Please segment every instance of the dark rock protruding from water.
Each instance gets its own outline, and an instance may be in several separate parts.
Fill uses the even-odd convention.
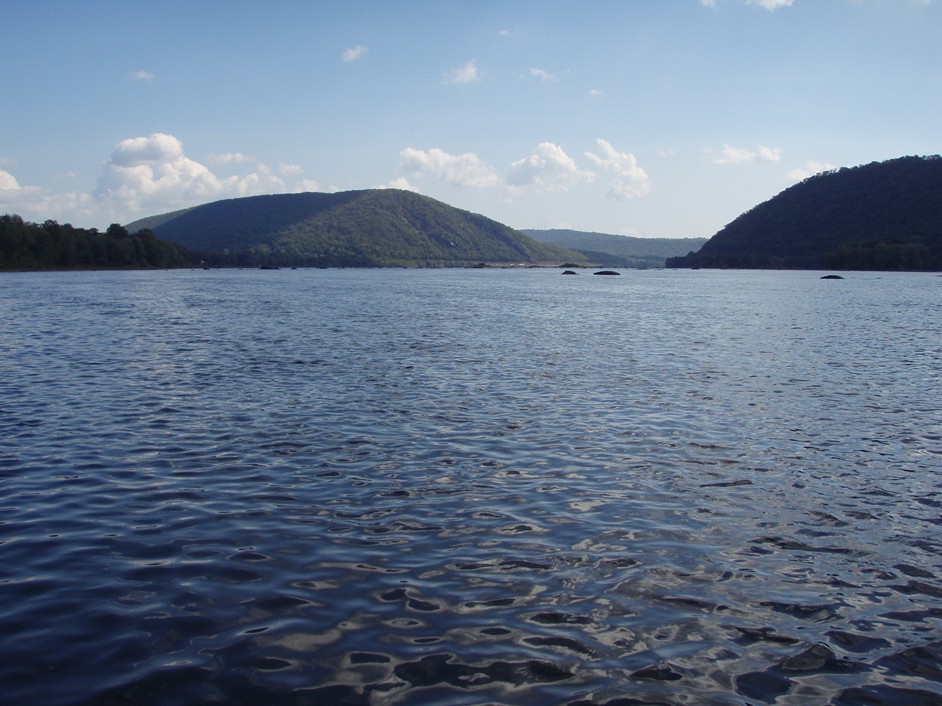
[[[575,271],[571,270],[566,270],[561,273],[564,275],[576,275],[577,273]]]
[[[844,279],[842,276],[834,274],[828,274],[830,275],[825,275],[820,278],[820,279],[825,280],[839,280]]]
[[[599,275],[618,275],[622,274],[618,272],[613,270],[602,270],[595,272],[592,274]]]

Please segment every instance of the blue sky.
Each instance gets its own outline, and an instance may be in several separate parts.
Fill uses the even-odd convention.
[[[652,237],[710,236],[743,212],[814,172],[910,155],[939,154],[942,139],[942,0],[468,0],[298,1],[278,0],[0,0],[4,39],[0,44],[0,212],[97,228],[224,198],[267,193],[397,187],[413,190],[519,228],[566,228]]]

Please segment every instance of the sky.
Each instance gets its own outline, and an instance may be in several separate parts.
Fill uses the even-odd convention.
[[[412,190],[518,228],[562,228],[648,237],[710,237],[742,213],[814,173],[910,155],[939,154],[942,145],[942,0],[30,0],[0,0],[3,33],[0,54],[0,212],[95,229],[213,201],[257,194],[385,188]]]

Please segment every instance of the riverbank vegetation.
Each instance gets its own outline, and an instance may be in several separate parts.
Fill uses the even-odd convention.
[[[0,270],[134,269],[187,267],[193,265],[193,256],[181,246],[158,239],[149,229],[142,229],[132,233],[118,224],[113,224],[102,234],[96,229],[83,229],[49,220],[40,224],[25,221],[17,215],[5,214],[0,217]]]

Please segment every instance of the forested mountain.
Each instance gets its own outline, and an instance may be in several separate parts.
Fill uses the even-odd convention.
[[[151,231],[143,229],[133,234],[118,224],[112,224],[103,235],[94,229],[82,229],[48,220],[41,224],[26,222],[18,215],[0,215],[0,270],[131,268],[168,268],[190,266],[193,258],[180,246],[157,239]]]
[[[937,156],[907,157],[819,174],[791,187],[735,219],[715,235],[697,252],[667,260],[667,267],[708,267],[893,270],[942,270],[942,158]]]
[[[523,230],[522,232],[541,242],[562,246],[579,252],[595,264],[613,267],[663,267],[667,257],[682,255],[706,243],[706,238],[646,238],[562,229],[550,229],[548,230]]]
[[[248,197],[226,200],[134,222],[128,228],[151,228],[158,236],[197,252],[206,262],[215,265],[364,266],[456,266],[483,263],[542,263],[583,262],[584,257],[563,248],[538,242],[498,222],[409,191],[390,189],[378,189],[335,193],[306,193]]]

